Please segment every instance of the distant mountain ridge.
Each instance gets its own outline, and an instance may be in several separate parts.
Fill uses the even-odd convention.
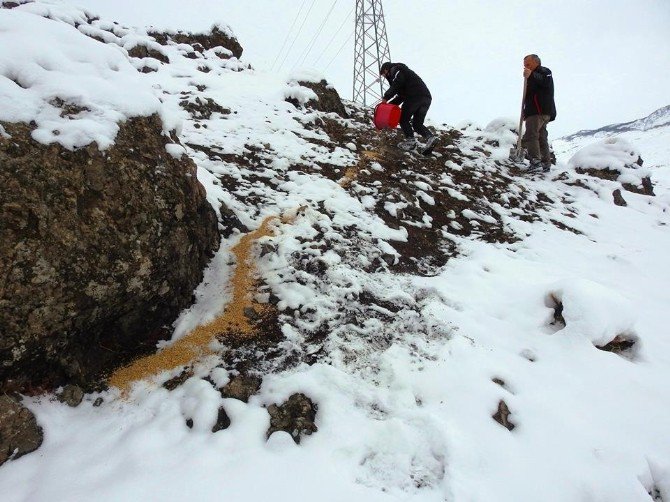
[[[559,138],[566,141],[572,141],[579,138],[586,137],[594,137],[632,131],[645,131],[664,126],[670,125],[670,104],[655,111],[644,118],[628,122],[608,125],[594,130],[581,130],[572,134]]]

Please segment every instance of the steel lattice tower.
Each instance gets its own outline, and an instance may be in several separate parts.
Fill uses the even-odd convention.
[[[355,33],[354,73],[353,82],[353,101],[368,106],[380,101],[383,95],[383,78],[379,79],[379,69],[382,63],[391,60],[381,0],[356,0]]]

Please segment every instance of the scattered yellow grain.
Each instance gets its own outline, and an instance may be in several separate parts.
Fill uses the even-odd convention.
[[[344,176],[339,182],[340,186],[346,188],[350,186],[352,182],[356,180],[360,170],[368,166],[370,160],[380,160],[384,157],[378,152],[365,150],[361,152],[360,158],[357,164],[346,169]]]
[[[260,314],[269,307],[255,302],[253,296],[256,284],[255,269],[250,259],[252,244],[261,237],[272,235],[271,224],[279,219],[275,217],[267,217],[258,229],[242,237],[237,245],[232,248],[237,264],[231,283],[233,291],[231,302],[227,305],[222,316],[207,324],[198,327],[190,333],[156,353],[136,360],[130,364],[115,371],[109,379],[109,385],[119,388],[124,394],[128,391],[133,382],[149,378],[161,372],[171,370],[190,363],[197,358],[211,354],[210,343],[220,334],[233,332],[237,335],[250,336],[256,331],[245,314],[245,309],[252,309]]]

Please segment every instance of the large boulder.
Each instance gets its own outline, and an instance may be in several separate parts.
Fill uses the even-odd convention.
[[[311,89],[317,96],[317,100],[309,100],[306,105],[309,108],[328,113],[336,113],[345,119],[347,115],[345,108],[337,91],[325,79],[318,82],[298,81],[299,85]]]
[[[166,138],[159,116],[135,117],[121,124],[113,146],[101,152],[95,143],[71,151],[56,143],[43,145],[30,137],[35,124],[0,123],[0,176],[0,392],[54,387],[65,383],[76,383],[87,389],[109,369],[153,348],[163,327],[173,322],[180,310],[192,303],[193,290],[203,277],[203,269],[219,243],[217,218],[195,174],[195,166],[187,156],[172,155],[179,149]]]
[[[305,108],[320,111],[326,113],[335,113],[344,118],[348,117],[345,107],[337,91],[317,72],[310,70],[300,70],[290,75],[287,82],[287,86],[284,91],[286,101],[292,104],[297,108]]]

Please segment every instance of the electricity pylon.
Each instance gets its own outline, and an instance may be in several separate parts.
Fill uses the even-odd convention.
[[[355,33],[354,73],[353,82],[353,101],[368,106],[380,101],[383,95],[383,78],[379,79],[379,68],[384,61],[390,61],[390,54],[381,0],[356,0]]]

